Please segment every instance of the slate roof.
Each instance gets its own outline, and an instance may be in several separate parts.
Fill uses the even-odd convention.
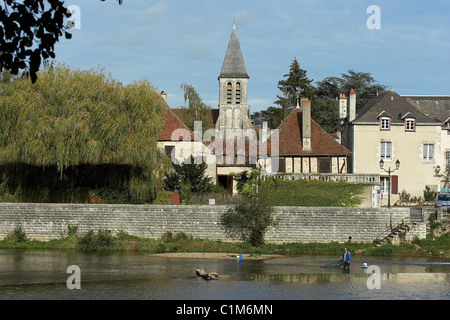
[[[219,78],[249,78],[246,69],[240,46],[235,27],[233,27],[228,46]]]
[[[311,151],[302,151],[302,110],[296,107],[278,128],[279,134],[279,156],[292,156],[313,155],[317,156],[338,155],[346,156],[351,154],[351,151],[340,144],[313,120],[311,118]],[[271,141],[269,141],[268,150],[270,152]]]
[[[450,96],[402,96],[411,104],[417,109],[429,117],[443,123],[445,121],[450,117]]]
[[[366,124],[378,123],[380,114],[384,113],[392,116],[391,124],[404,124],[404,115],[409,112],[411,116],[415,118],[417,124],[438,124],[438,121],[426,115],[418,109],[416,108],[403,97],[392,90],[388,90],[372,99],[368,104],[358,111],[358,115],[352,123],[357,124],[361,124],[368,123]]]

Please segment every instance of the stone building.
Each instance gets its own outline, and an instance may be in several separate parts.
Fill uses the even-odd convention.
[[[391,89],[379,94],[360,110],[356,114],[355,103],[350,103],[343,138],[343,142],[352,153],[352,160],[348,169],[355,174],[372,173],[381,175],[381,192],[384,204],[387,200],[388,190],[391,190],[391,202],[394,203],[399,199],[398,194],[404,190],[412,196],[421,197],[426,187],[436,191],[439,187],[439,179],[435,173],[435,169],[438,165],[442,165],[442,149],[444,142],[441,132],[445,120],[440,121],[423,113],[404,97],[399,95]],[[395,170],[390,175],[383,169]],[[400,161],[400,167],[396,169],[396,160]],[[383,160],[384,168],[380,168],[380,160]],[[350,99],[356,99],[356,94],[351,95]],[[446,132],[444,138],[448,139]]]
[[[235,26],[234,26],[231,34],[221,71],[218,78],[219,82],[219,116],[215,125],[216,130],[221,131],[222,137],[225,137],[224,129],[242,130],[251,129],[252,125],[250,121],[248,99],[248,81],[249,79],[237,35]]]

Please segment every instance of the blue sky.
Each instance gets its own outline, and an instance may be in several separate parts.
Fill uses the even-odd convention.
[[[287,72],[293,59],[297,59],[309,78],[319,81],[328,76],[339,76],[351,69],[358,72],[369,72],[379,83],[391,86],[400,95],[450,95],[450,1],[340,0],[280,0],[276,1],[262,0],[219,1],[215,0],[124,0],[121,6],[114,0],[65,0],[66,6],[77,5],[80,9],[80,29],[74,29],[70,40],[62,39],[55,47],[57,61],[76,68],[85,69],[101,67],[114,78],[126,84],[136,80],[148,80],[160,91],[164,90],[168,95],[168,101],[171,108],[184,105],[183,94],[179,87],[183,83],[193,85],[205,103],[214,108],[218,107],[218,79],[235,18],[237,32],[249,76],[249,101],[251,112],[260,111],[272,105],[278,93],[277,84]],[[367,29],[366,21],[373,13],[366,13],[369,5],[377,5],[380,9],[380,29]]]

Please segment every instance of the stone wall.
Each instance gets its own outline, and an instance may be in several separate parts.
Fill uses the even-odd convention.
[[[220,214],[228,210],[228,206],[180,206],[148,205],[114,205],[92,204],[42,204],[0,203],[0,238],[2,238],[20,223],[30,239],[49,240],[67,234],[68,225],[77,225],[80,235],[91,230],[108,230],[113,234],[124,231],[131,235],[154,238],[160,238],[166,232],[183,232],[194,237],[218,240],[228,240],[222,229],[220,222]],[[275,207],[275,213],[279,220],[278,226],[267,231],[265,238],[267,242],[314,242],[347,241],[350,235],[353,241],[362,242],[370,242],[383,233],[389,226],[391,216],[393,225],[397,224],[403,219],[409,219],[409,208],[393,208],[390,215],[387,209],[373,208],[328,208],[306,207]]]

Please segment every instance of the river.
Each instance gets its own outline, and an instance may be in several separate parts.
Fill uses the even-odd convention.
[[[445,300],[450,299],[450,259],[443,259],[416,257],[370,257],[354,256],[349,272],[336,267],[322,267],[338,258],[337,257],[315,256],[284,257],[258,261],[234,260],[215,260],[155,257],[147,254],[135,253],[85,253],[73,251],[40,251],[0,250],[0,300],[313,300],[396,300],[400,299]],[[206,281],[195,275],[195,270],[203,266],[209,272],[218,272],[219,280]],[[380,273],[373,273],[361,267],[363,263],[377,267]],[[76,266],[80,269],[74,273],[66,271],[69,266]],[[79,280],[79,288],[69,289],[68,285],[74,284]],[[70,278],[77,274],[79,278]]]

